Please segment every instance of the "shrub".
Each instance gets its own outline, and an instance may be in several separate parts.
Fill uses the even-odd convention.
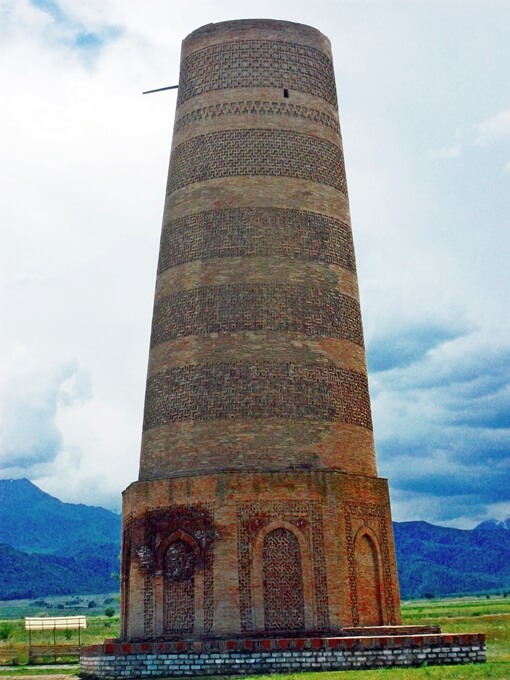
[[[11,636],[14,630],[12,625],[7,622],[3,622],[1,623],[0,624],[0,640],[4,641],[8,640]]]
[[[114,616],[115,612],[114,608],[112,607],[107,607],[105,610],[105,615],[110,618]]]

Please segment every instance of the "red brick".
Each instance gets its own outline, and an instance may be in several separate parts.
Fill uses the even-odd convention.
[[[377,473],[358,290],[330,42],[315,29],[286,21],[251,20],[216,24],[195,32],[183,41],[180,82],[160,248],[146,394],[139,479],[123,493],[122,640],[221,638],[229,649],[237,648],[235,640],[254,635],[265,650],[288,635],[308,637],[307,646],[324,645],[319,636],[339,635],[343,627],[400,624],[400,607],[387,483]],[[180,641],[177,651],[193,647]]]

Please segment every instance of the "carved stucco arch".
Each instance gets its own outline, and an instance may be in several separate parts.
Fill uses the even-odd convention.
[[[354,562],[357,566],[357,558],[360,542],[364,537],[368,538],[375,556],[377,571],[377,580],[376,587],[379,600],[378,604],[380,621],[381,625],[385,623],[384,618],[384,612],[386,611],[385,594],[383,579],[383,563],[381,554],[381,550],[378,539],[375,533],[370,527],[363,525],[358,530],[355,535],[353,544]]]
[[[156,570],[159,571],[163,569],[164,556],[170,545],[175,542],[180,540],[186,543],[191,547],[196,558],[199,560],[201,556],[201,550],[195,539],[188,533],[180,529],[179,529],[171,533],[166,539],[162,541],[157,550],[156,559]]]
[[[263,565],[262,560],[264,540],[268,534],[277,529],[284,529],[293,534],[297,541],[299,546],[301,557],[304,603],[305,630],[313,629],[316,619],[316,612],[310,550],[308,542],[302,532],[293,524],[284,520],[273,520],[260,529],[253,543],[253,618],[255,631],[260,632],[265,631],[264,613]]]
[[[194,590],[195,613],[194,620],[194,634],[202,634],[204,629],[204,574],[203,569],[197,568],[200,563],[202,557],[202,552],[196,540],[188,533],[179,528],[162,541],[157,550],[156,557],[156,568],[154,578],[154,585],[156,609],[155,616],[155,636],[164,636],[165,632],[164,627],[164,557],[171,544],[178,541],[182,541],[191,547],[197,561],[194,574],[195,585]]]

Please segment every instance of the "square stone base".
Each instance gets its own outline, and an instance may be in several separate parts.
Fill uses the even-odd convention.
[[[251,638],[224,640],[121,643],[114,642],[82,648],[81,675],[99,678],[120,678],[198,676],[213,675],[246,675],[308,671],[349,670],[430,665],[448,665],[486,662],[485,636],[481,634],[444,634],[443,633],[364,635],[337,637],[258,639]]]

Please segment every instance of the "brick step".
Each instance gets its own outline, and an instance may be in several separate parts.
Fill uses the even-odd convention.
[[[420,647],[426,645],[473,645],[484,644],[485,638],[483,634],[475,633],[452,634],[429,631],[431,627],[396,626],[399,632],[392,634],[366,635],[367,629],[363,630],[363,635],[325,637],[291,638],[252,638],[217,640],[187,640],[159,642],[109,642],[82,648],[82,656],[142,654],[161,654],[243,651],[290,650],[349,649],[354,647],[371,648],[404,647]],[[429,630],[417,634],[414,629]],[[413,629],[413,633],[409,634],[409,629]]]
[[[323,671],[430,665],[484,663],[486,655],[484,634],[454,634],[426,633],[421,635],[394,635],[339,637],[216,640],[210,641],[134,642],[117,642],[83,648],[81,659],[81,676],[100,678],[177,677],[185,675],[251,675],[265,673],[293,673],[301,671]]]

